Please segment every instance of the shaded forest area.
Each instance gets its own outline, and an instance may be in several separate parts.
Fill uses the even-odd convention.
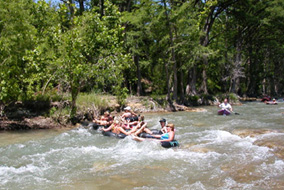
[[[256,97],[266,95],[277,97],[283,95],[284,81],[284,21],[284,1],[280,0],[126,0],[60,0],[56,3],[39,0],[0,0],[0,103],[2,107],[16,101],[56,100],[60,98],[62,93],[70,93],[71,105],[71,116],[76,114],[76,100],[80,92],[91,93],[105,93],[115,95],[119,103],[123,104],[126,97],[130,94],[141,96],[148,95],[166,95],[167,101],[184,104],[197,95],[212,95],[228,93],[234,93],[241,96]]]

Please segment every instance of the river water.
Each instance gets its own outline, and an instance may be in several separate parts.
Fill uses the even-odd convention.
[[[284,189],[284,112],[284,103],[280,101],[279,105],[268,105],[258,102],[251,102],[233,108],[241,115],[217,116],[217,107],[204,107],[204,112],[184,112],[145,114],[145,118],[151,128],[159,128],[159,119],[162,117],[175,124],[176,128],[176,139],[180,142],[180,147],[167,149],[163,148],[157,143],[153,141],[136,142],[129,137],[118,139],[103,136],[98,132],[82,127],[70,130],[47,130],[16,132],[0,132],[0,189],[16,190],[21,189],[102,189],[106,190],[119,189],[165,189],[216,190],[239,189],[257,190]]]

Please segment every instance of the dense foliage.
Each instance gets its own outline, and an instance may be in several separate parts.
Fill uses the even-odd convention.
[[[60,0],[51,2],[40,0],[0,0],[0,100],[2,104],[20,100],[30,100],[48,93],[70,92],[72,96],[72,114],[76,113],[76,99],[79,92],[105,92],[117,95],[121,104],[127,93],[141,95],[149,94],[158,95],[167,94],[167,100],[183,103],[193,95],[200,94],[212,94],[232,92],[240,95],[257,96],[268,94],[274,96],[283,95],[284,83],[284,34],[284,2],[280,0],[125,0]]]

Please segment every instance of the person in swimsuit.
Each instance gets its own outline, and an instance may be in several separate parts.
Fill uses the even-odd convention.
[[[152,135],[153,133],[149,128],[148,129],[146,124],[144,127],[144,125],[138,128],[140,129],[138,130],[133,134],[136,136],[137,136],[141,133],[144,132],[149,134]],[[160,132],[158,133],[162,134],[167,132],[166,125],[165,127],[166,123],[166,119],[162,118],[159,122],[160,122],[161,128]],[[144,117],[143,118],[144,120]]]
[[[126,106],[128,107],[124,108],[125,112],[121,117],[121,118],[126,120],[130,120],[135,117],[137,117],[137,114],[132,111],[131,108],[132,107]]]
[[[107,128],[101,128],[101,130],[106,131],[104,132],[110,131],[114,133],[118,134],[122,133],[126,135],[130,135],[131,133],[129,130],[128,132],[124,130],[122,126],[121,127],[122,123],[118,120],[116,120]]]
[[[152,135],[152,137],[156,138],[153,140],[156,140],[162,142],[169,142],[174,140],[175,134],[174,124],[170,123],[168,123],[166,127],[167,128],[167,132],[161,135]],[[133,139],[137,141],[144,141],[147,139],[143,138],[142,138],[134,136]]]
[[[131,129],[131,133],[133,134],[133,132],[135,136],[136,136],[141,133],[144,132],[151,134],[152,134],[151,130],[147,128],[147,124],[144,120],[144,116],[142,115],[143,116],[139,116],[138,121],[139,122],[135,121],[131,123],[134,124],[132,123],[136,123],[136,126]]]
[[[136,128],[139,123],[144,120],[144,116],[139,116],[137,121],[133,121],[131,122],[130,120],[126,120],[122,119],[123,123],[124,130],[125,129],[132,129]]]
[[[105,111],[103,116],[100,116],[102,117],[98,120],[99,119],[94,119],[93,122],[99,125],[109,126],[111,125],[113,121],[113,117],[111,117],[109,112],[107,111]]]

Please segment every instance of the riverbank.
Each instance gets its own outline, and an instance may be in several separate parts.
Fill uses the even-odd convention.
[[[41,129],[64,128],[71,128],[76,126],[75,124],[71,124],[68,120],[69,116],[68,107],[71,104],[67,101],[55,102],[41,102],[35,101],[26,103],[20,102],[16,102],[5,107],[2,111],[0,119],[0,130],[18,130]],[[181,104],[173,103],[169,104],[164,97],[155,98],[144,96],[129,96],[125,102],[125,106],[130,106],[134,112],[139,114],[153,112],[172,112],[177,111],[200,112],[207,111],[197,106],[201,105],[217,105],[218,99],[195,98],[191,103]],[[115,96],[101,96],[99,98],[101,103],[95,103],[95,101],[89,101],[84,97],[82,101],[77,103],[77,107],[76,124],[85,121],[92,121],[94,117],[99,117],[103,112],[107,110],[111,112],[111,115],[116,116],[120,115],[123,107],[118,104]],[[236,99],[230,103],[234,105],[241,105],[240,101]]]

